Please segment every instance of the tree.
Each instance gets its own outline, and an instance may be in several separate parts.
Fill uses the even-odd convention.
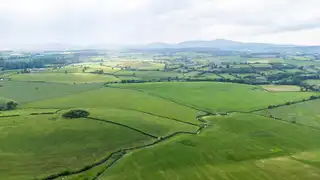
[[[12,110],[17,108],[18,105],[19,104],[13,101],[10,101],[6,103],[6,108],[4,109],[8,110]]]

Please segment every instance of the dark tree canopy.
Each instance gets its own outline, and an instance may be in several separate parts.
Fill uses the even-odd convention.
[[[71,110],[63,114],[63,117],[66,118],[76,118],[87,117],[89,114],[90,113],[84,110],[79,110],[79,109],[77,110]]]

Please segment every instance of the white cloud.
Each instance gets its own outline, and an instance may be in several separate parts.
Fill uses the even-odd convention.
[[[228,39],[252,41],[262,41],[279,43],[312,44],[320,44],[319,34],[320,22],[319,0],[218,0],[99,0],[0,0],[0,37],[2,46],[8,44],[19,44],[57,42],[80,44],[109,43],[143,43],[156,41],[175,42],[186,40],[223,38]]]

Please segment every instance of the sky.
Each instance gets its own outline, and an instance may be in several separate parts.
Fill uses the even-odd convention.
[[[104,44],[141,44],[155,42],[175,43],[190,40],[202,40],[225,39],[248,42],[260,42],[282,44],[313,45],[320,45],[320,0],[315,0],[0,0],[0,47],[18,46],[22,44],[32,44],[59,43],[81,45]]]

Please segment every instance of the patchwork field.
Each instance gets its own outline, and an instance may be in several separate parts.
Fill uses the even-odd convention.
[[[277,58],[248,58],[237,56],[229,56],[217,57],[211,54],[184,52],[166,55],[157,55],[160,59],[153,61],[153,53],[137,54],[129,52],[122,56],[116,53],[114,58],[106,54],[88,57],[92,62],[81,63],[58,67],[54,65],[37,72],[19,74],[20,70],[0,81],[0,106],[12,100],[19,104],[12,110],[0,110],[0,179],[17,180],[25,179],[54,180],[62,179],[67,180],[151,180],[213,180],[280,180],[284,179],[295,180],[311,180],[320,179],[320,118],[318,110],[320,101],[316,92],[300,92],[300,86],[276,85],[254,85],[213,82],[188,82],[188,78],[202,80],[233,79],[251,80],[248,84],[260,80],[265,80],[270,75],[285,71],[276,69],[262,71],[271,68],[270,64],[239,64],[239,62],[274,62],[284,60]],[[226,73],[223,69],[233,69],[220,62],[229,62],[238,69],[252,69],[254,73]],[[186,56],[195,58],[190,69],[185,64],[190,63]],[[132,83],[132,79],[157,82],[148,82]],[[222,74],[210,73],[214,66],[214,73],[218,69]],[[160,58],[168,58],[171,62],[166,61]]]
[[[8,81],[1,83],[2,87],[0,87],[0,96],[7,99],[11,99],[16,101],[19,103],[25,103],[35,101],[42,99],[57,97],[70,94],[96,89],[97,89],[103,86],[100,84],[75,84],[77,85],[72,84],[68,84],[46,83],[41,83],[33,82],[35,83],[25,82],[21,82]]]

